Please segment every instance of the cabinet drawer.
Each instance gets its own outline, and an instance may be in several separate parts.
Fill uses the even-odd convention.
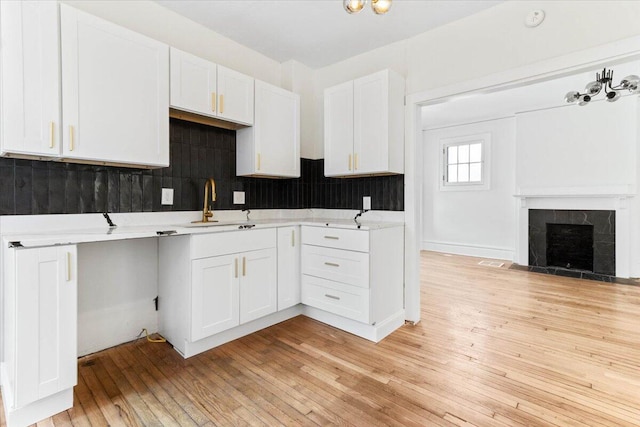
[[[302,275],[302,303],[307,305],[361,322],[369,323],[369,290],[306,275]]]
[[[355,230],[324,227],[302,226],[302,243],[312,245],[363,252],[369,252],[369,232],[362,230]]]
[[[369,254],[365,253],[307,245],[302,245],[302,273],[309,275],[364,288],[369,288]]]
[[[248,230],[239,231],[223,232],[195,235],[191,236],[191,259],[195,259],[262,249],[272,248],[276,247],[276,228],[272,229]]]

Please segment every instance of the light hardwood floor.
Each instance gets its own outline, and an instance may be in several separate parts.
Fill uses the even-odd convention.
[[[184,361],[169,345],[149,343],[142,339],[80,359],[74,408],[37,425],[42,426],[104,426],[323,425],[332,424],[366,426],[384,425],[423,426],[640,426],[640,287],[587,281],[477,265],[479,259],[426,252],[422,254],[422,321],[416,326],[406,325],[377,345],[301,316]]]

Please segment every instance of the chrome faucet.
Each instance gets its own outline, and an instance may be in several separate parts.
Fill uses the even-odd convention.
[[[214,178],[210,178],[205,182],[204,191],[203,214],[201,222],[217,222],[217,220],[209,219],[213,217],[213,211],[211,205],[209,202],[209,191],[211,191],[211,202],[216,202],[216,188]]]

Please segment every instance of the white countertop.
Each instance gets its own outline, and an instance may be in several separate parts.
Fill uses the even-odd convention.
[[[18,242],[25,247],[35,247],[132,239],[158,237],[160,232],[171,232],[171,235],[185,235],[237,231],[248,225],[255,225],[250,229],[281,227],[295,225],[341,228],[367,231],[392,227],[402,227],[405,223],[397,221],[383,221],[359,219],[359,227],[352,218],[301,217],[295,218],[268,218],[263,216],[254,220],[239,219],[222,218],[219,222],[208,224],[201,224],[184,221],[184,215],[177,221],[173,218],[168,218],[166,223],[159,221],[155,224],[129,224],[122,218],[125,225],[109,228],[103,218],[104,226],[86,226],[81,225],[77,228],[69,227],[69,223],[57,226],[53,223],[49,225],[42,224],[29,230],[22,229],[17,231],[3,230],[2,236],[4,248],[12,242]],[[117,213],[112,215],[115,224],[119,224]],[[128,221],[134,223],[137,221]]]

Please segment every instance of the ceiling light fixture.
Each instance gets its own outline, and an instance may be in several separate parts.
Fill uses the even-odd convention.
[[[633,94],[640,94],[640,76],[632,75],[626,77],[616,86],[612,86],[613,76],[613,70],[608,70],[604,68],[601,74],[596,72],[596,80],[587,84],[585,88],[585,93],[581,93],[577,91],[570,91],[565,96],[566,103],[574,103],[577,101],[579,105],[583,106],[588,104],[594,96],[598,95],[603,89],[608,102],[615,102],[620,98],[623,90],[627,90]]]
[[[351,14],[360,12],[366,5],[367,0],[343,0],[343,5],[346,11]],[[371,0],[371,5],[372,9],[375,13],[379,15],[387,13],[391,7],[392,3],[392,0]]]

